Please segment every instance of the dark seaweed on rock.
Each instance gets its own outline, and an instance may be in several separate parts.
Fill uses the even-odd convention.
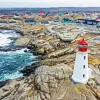
[[[5,80],[7,81],[0,81],[0,88],[6,85],[9,81],[10,80]]]
[[[34,74],[36,68],[40,66],[39,62],[36,62],[31,65],[27,66],[22,70],[19,72],[23,73],[23,76],[29,76],[30,74]]]

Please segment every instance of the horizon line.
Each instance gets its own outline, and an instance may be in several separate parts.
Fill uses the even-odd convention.
[[[91,7],[83,6],[84,7],[76,6],[78,7],[74,6],[76,7],[68,6],[70,7],[0,7],[1,8],[100,8],[100,7],[90,6]]]

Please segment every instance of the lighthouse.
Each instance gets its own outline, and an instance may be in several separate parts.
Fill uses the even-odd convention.
[[[88,67],[88,44],[83,38],[82,40],[78,42],[78,52],[76,53],[76,57],[75,62],[74,69],[72,77],[72,80],[75,82],[86,84],[89,78]]]

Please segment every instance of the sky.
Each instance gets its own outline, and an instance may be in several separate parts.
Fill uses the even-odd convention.
[[[19,7],[28,7],[32,8],[39,7],[100,7],[100,0],[0,0],[0,8],[4,7],[2,8],[7,8],[10,7],[8,8]]]

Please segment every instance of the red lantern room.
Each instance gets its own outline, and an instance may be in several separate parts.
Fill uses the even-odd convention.
[[[82,40],[78,42],[78,48],[80,52],[86,52],[88,49],[88,44],[83,38]]]

